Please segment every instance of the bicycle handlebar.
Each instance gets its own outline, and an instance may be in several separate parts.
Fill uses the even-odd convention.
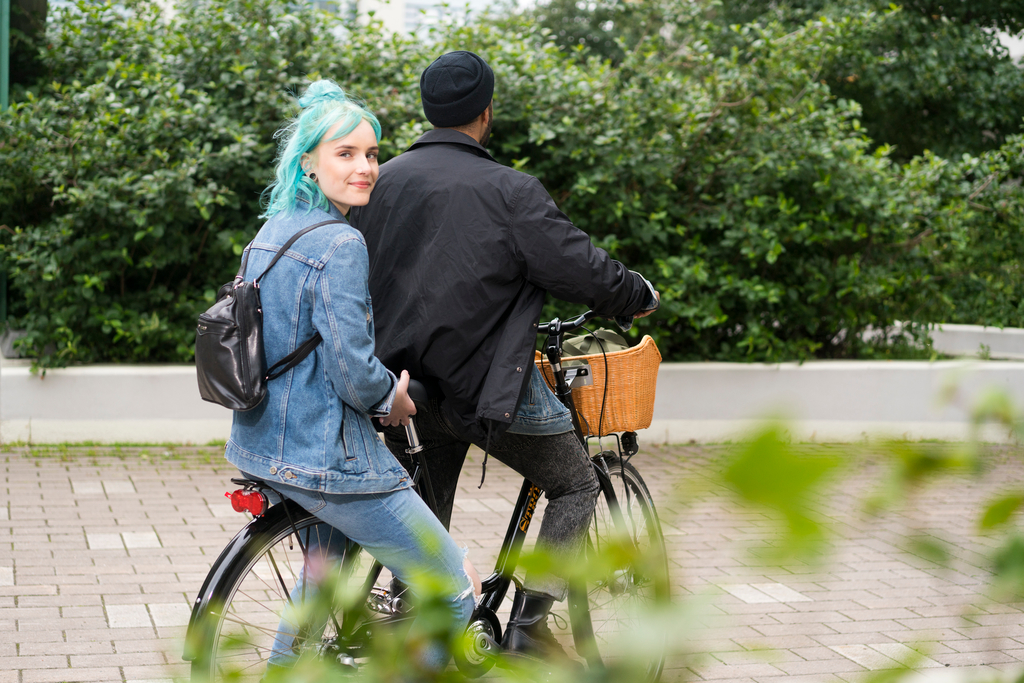
[[[562,321],[557,318],[547,323],[538,324],[538,334],[566,333],[574,331],[582,326],[590,320],[599,316],[594,310],[589,310],[576,318],[568,321]]]

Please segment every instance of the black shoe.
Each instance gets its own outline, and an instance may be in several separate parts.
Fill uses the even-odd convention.
[[[515,594],[509,622],[502,641],[502,648],[507,656],[514,658],[524,658],[583,669],[578,662],[568,655],[554,636],[547,623],[547,618],[554,600],[546,595],[517,590]]]

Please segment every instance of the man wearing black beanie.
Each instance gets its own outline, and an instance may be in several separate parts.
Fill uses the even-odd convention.
[[[378,180],[367,207],[352,207],[351,223],[365,235],[370,258],[370,283],[378,356],[391,371],[406,369],[438,396],[415,416],[442,523],[449,525],[457,481],[470,443],[477,445],[546,491],[548,502],[537,544],[555,556],[557,566],[568,566],[580,555],[599,487],[586,453],[576,437],[568,410],[557,400],[532,362],[537,326],[546,294],[591,308],[626,325],[658,308],[659,296],[647,280],[611,258],[568,220],[536,178],[498,164],[485,149],[493,123],[494,72],[480,56],[464,50],[443,54],[424,70],[420,82],[423,111],[434,126],[404,153],[381,166]],[[546,620],[553,602],[566,599],[567,585],[563,577],[529,574],[514,599],[510,621],[502,643],[508,653],[532,657],[567,657],[551,633]],[[404,429],[386,428],[388,448],[410,468]]]

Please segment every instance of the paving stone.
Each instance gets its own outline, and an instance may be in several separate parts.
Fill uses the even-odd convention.
[[[124,546],[130,549],[158,548],[162,547],[159,539],[156,533],[152,532],[123,532],[121,535],[124,541]]]
[[[123,549],[124,545],[120,534],[114,533],[86,533],[89,549],[93,550],[114,549]]]
[[[151,625],[149,614],[145,605],[108,605],[106,608],[110,628],[136,628],[147,627]]]
[[[834,646],[831,649],[846,658],[868,670],[874,670],[897,669],[901,667],[899,663],[881,652],[867,645],[850,644],[846,645]]]
[[[896,643],[881,643],[869,645],[871,648],[879,652],[900,664],[900,665],[916,669],[941,667],[943,665],[915,650],[902,644]]]
[[[951,653],[936,655],[936,660],[940,662],[945,666],[958,667],[974,665],[989,665],[1011,663],[1017,663],[1019,660],[1011,655],[1004,652],[994,651],[980,651],[982,652]]]
[[[22,683],[68,683],[91,682],[121,681],[119,668],[109,667],[110,668],[86,669],[60,669],[38,670],[26,670],[22,672]]]
[[[867,669],[856,661],[841,657],[833,652],[833,657],[827,660],[799,661],[790,661],[775,664],[778,668],[787,674],[787,680],[790,680],[789,676],[832,674],[844,672],[863,671]]]
[[[781,583],[760,583],[756,584],[751,584],[751,587],[774,598],[778,601],[784,603],[811,602],[812,599],[792,589]]]
[[[70,657],[71,667],[75,669],[84,668],[92,668],[118,666],[136,666],[159,665],[166,663],[161,652],[140,652],[138,653],[100,654],[74,655]]]
[[[128,480],[104,480],[102,483],[103,488],[107,494],[114,494],[137,493],[134,484]]]
[[[190,674],[190,669],[188,663],[177,663],[149,666],[126,666],[122,668],[126,680],[165,680],[169,677],[182,680],[186,680]]]
[[[148,608],[152,617],[156,627],[166,627],[187,626],[191,613],[191,606],[183,602],[170,604],[148,604]]]
[[[50,642],[44,643],[24,642],[19,645],[18,651],[20,656],[31,655],[52,655],[109,654],[113,653],[113,646],[110,641],[95,641],[93,642]]]
[[[26,655],[28,656],[8,657],[0,657],[0,670],[19,668],[23,670],[32,669],[41,669],[64,668],[68,666],[68,661],[67,657],[50,655],[38,655],[40,656]]]
[[[719,584],[720,588],[748,604],[780,602],[777,599],[758,589],[749,584]]]

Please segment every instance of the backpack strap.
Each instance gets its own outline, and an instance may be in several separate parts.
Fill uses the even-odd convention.
[[[239,269],[235,277],[235,280],[244,280],[244,275],[252,246],[255,240],[253,240],[245,247],[242,261]]]
[[[317,331],[312,337],[305,342],[293,352],[287,355],[269,368],[265,377],[266,380],[273,380],[287,372],[296,366],[317,347],[322,340],[321,334]]]
[[[329,220],[305,228],[292,235],[278,251],[266,269],[258,276],[253,280],[254,284],[257,284],[299,238],[311,231],[326,225],[335,224],[348,224],[344,221],[340,220]]]

